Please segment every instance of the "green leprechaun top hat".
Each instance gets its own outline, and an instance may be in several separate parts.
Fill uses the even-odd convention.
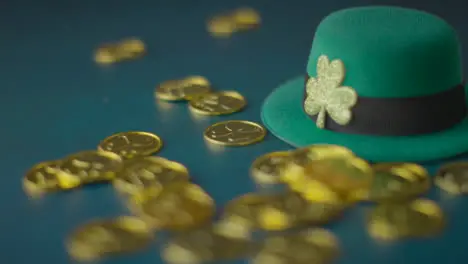
[[[299,147],[314,144],[336,144],[350,148],[357,154],[372,161],[420,161],[433,160],[456,155],[468,151],[468,127],[466,101],[459,42],[455,30],[441,18],[421,11],[396,7],[361,7],[342,10],[329,15],[321,22],[316,31],[309,57],[306,74],[283,84],[265,100],[262,110],[262,121],[274,135],[294,146]]]

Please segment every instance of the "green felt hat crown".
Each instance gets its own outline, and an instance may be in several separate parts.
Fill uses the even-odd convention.
[[[435,93],[454,87],[462,82],[462,76],[460,48],[455,30],[442,19],[430,14],[409,9],[397,8],[373,7],[342,10],[334,13],[324,19],[317,28],[313,42],[307,66],[307,73],[311,76],[316,76],[318,56],[325,55],[331,60],[338,59],[343,62],[346,72],[343,85],[352,86],[359,96],[372,97],[410,97]]]
[[[468,125],[466,121],[466,102],[459,42],[455,30],[441,18],[425,12],[406,8],[377,6],[346,9],[335,12],[323,19],[316,30],[309,56],[305,79],[300,77],[283,84],[266,99],[262,109],[262,120],[274,135],[297,147],[321,143],[344,145],[360,155],[373,161],[417,161],[437,159],[462,153],[468,149]]]

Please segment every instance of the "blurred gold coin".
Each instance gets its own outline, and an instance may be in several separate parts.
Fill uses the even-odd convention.
[[[128,132],[123,132],[112,135],[108,137],[101,142],[98,147],[99,150],[108,151],[112,152],[120,156],[125,159],[133,158],[139,156],[147,156],[155,153],[159,151],[163,145],[162,141],[159,136],[148,132],[136,131],[130,131]]]
[[[390,203],[386,203],[376,206],[370,214],[367,222],[370,235],[379,239],[389,240],[400,239],[410,237],[427,237],[439,234],[443,228],[445,224],[444,216],[442,211],[438,205],[434,202],[426,199],[418,199],[410,202]]]
[[[338,241],[333,234],[323,229],[316,228],[299,232],[295,234],[281,235],[276,235],[267,237],[263,244],[263,246],[258,253],[253,259],[252,263],[257,264],[269,264],[273,263],[278,264],[307,264],[311,263],[315,264],[328,263],[337,257],[339,252],[339,246]]]
[[[233,239],[219,234],[213,231],[211,227],[192,230],[185,232],[181,232],[175,235],[162,250],[161,257],[167,262],[173,264],[188,264],[203,263],[219,261],[226,261],[245,258],[252,254],[257,248],[257,244],[249,240],[241,239]]]
[[[355,157],[354,153],[350,150],[344,147],[336,145],[321,144],[318,144],[298,149],[292,152],[291,158],[284,167],[281,176],[282,181],[292,185],[296,182],[302,182],[306,179],[305,172],[305,167],[313,161],[318,160],[322,160],[330,158],[342,158]]]
[[[232,18],[235,22],[236,28],[241,29],[250,29],[259,26],[261,22],[261,18],[259,13],[255,10],[251,8],[240,8],[236,10],[232,13]]]
[[[64,159],[61,165],[61,171],[80,178],[82,184],[90,183],[108,181],[114,179],[117,172],[121,170],[123,166],[123,162],[120,156],[114,153],[105,151],[89,150],[91,151],[84,151],[73,154],[65,158]]]
[[[205,77],[199,76],[189,76],[179,80],[172,80],[166,81],[158,85],[155,90],[155,94],[156,98],[163,100],[169,101],[173,101],[190,100],[196,97],[207,93],[211,91],[211,85],[209,81]]]
[[[209,81],[205,77],[199,76],[188,76],[181,80],[181,92],[182,90],[181,96],[186,100],[191,100],[197,97],[207,93],[211,92],[211,85]]]
[[[134,38],[128,38],[130,39],[125,39],[121,41],[117,44],[118,50],[118,54],[120,55],[121,59],[134,59],[140,57],[144,55],[146,51],[146,48],[144,43],[142,40]]]
[[[154,228],[160,229],[177,230],[185,230],[201,226],[210,221],[214,214],[215,210],[215,205],[213,199],[200,187],[194,184],[186,182],[175,182],[163,188],[159,195],[150,198],[142,203],[141,208],[142,215],[152,224]]]
[[[190,110],[197,114],[204,115],[225,115],[230,114],[241,111],[243,109],[244,109],[247,103],[244,97],[239,93],[235,91],[221,91],[223,92],[206,93],[196,97],[189,102],[189,106]]]
[[[273,152],[265,154],[257,158],[251,165],[250,172],[255,182],[259,184],[276,184],[281,182],[281,172],[283,171],[284,167],[291,157],[292,151],[280,151],[278,152]]]
[[[71,184],[74,186],[71,187],[77,187],[80,183],[80,181],[69,181],[72,183],[70,184],[64,184],[63,188],[60,184],[59,178],[58,174],[64,174],[60,168],[62,161],[48,161],[46,162],[42,162],[37,164],[26,173],[23,179],[23,187],[26,193],[31,196],[36,196],[44,194],[48,192],[56,191],[62,189],[69,189]]]
[[[342,158],[328,158],[321,160],[315,160],[305,166],[304,172],[307,178],[323,183],[335,192],[340,194],[344,197],[351,199],[358,199],[354,198],[359,194],[367,191],[370,187],[373,181],[374,173],[370,164],[366,161],[357,157],[346,157]]]
[[[232,17],[227,15],[220,15],[212,18],[208,21],[207,25],[207,29],[210,34],[214,37],[228,37],[232,35],[236,30],[236,24]]]
[[[147,188],[159,188],[162,186],[175,182],[184,181],[182,182],[188,181],[189,177],[188,169],[183,165],[177,162],[168,160],[160,157],[148,156],[150,157],[139,157],[125,161],[123,169],[119,171],[113,182],[116,189],[125,194],[133,195]]]
[[[262,141],[266,135],[266,131],[264,127],[256,123],[248,121],[242,120],[231,120],[229,121],[224,121],[216,123],[210,126],[205,130],[204,134],[204,138],[209,142],[215,144],[227,146],[244,146],[253,144]]]
[[[111,64],[116,62],[119,60],[118,55],[117,48],[115,44],[106,44],[101,46],[97,49],[96,50],[94,54],[94,61],[100,64]]]
[[[468,162],[452,162],[442,166],[438,171],[434,179],[435,184],[440,188],[450,193],[459,195],[462,194],[468,194]]]
[[[252,193],[248,193],[233,199],[226,205],[224,209],[222,218],[239,219],[241,219],[237,222],[242,224],[250,229],[257,228],[258,226],[258,212],[262,207],[282,198],[282,194],[268,194]]]
[[[372,166],[374,173],[374,177],[370,189],[364,193],[364,199],[374,201],[395,201],[412,199],[428,191],[430,187],[430,180],[428,172],[421,166],[413,163],[378,163]]]
[[[152,232],[148,225],[138,218],[125,216],[114,219],[94,221],[86,224],[80,227],[71,234],[66,243],[66,247],[71,257],[79,261],[95,261],[106,257],[113,254],[132,253],[145,249],[149,244],[153,237]]]
[[[279,231],[301,226],[325,224],[337,218],[342,212],[345,207],[344,204],[316,202],[309,202],[298,194],[291,192],[272,202],[261,207],[258,211],[258,217],[259,225],[262,229],[274,231]]]

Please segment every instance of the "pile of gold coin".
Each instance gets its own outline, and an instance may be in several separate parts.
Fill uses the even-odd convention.
[[[250,30],[258,27],[261,23],[261,18],[258,12],[251,8],[240,8],[227,14],[218,15],[213,17],[208,21],[207,25],[207,29],[210,34],[215,37],[230,37],[233,33],[241,31]]]
[[[103,64],[110,64],[120,62],[126,60],[133,60],[141,57],[145,55],[146,51],[146,47],[143,41],[139,39],[133,38],[125,39],[115,43],[104,44],[97,48],[94,55],[94,59],[96,63]]]
[[[276,195],[269,195],[265,197],[234,202],[242,210],[229,210],[238,218],[248,219],[249,229],[279,230],[290,229],[301,225],[326,223],[337,218],[342,211],[361,201],[373,202],[377,204],[372,210],[367,220],[370,235],[380,239],[400,239],[408,237],[424,237],[438,234],[443,228],[445,222],[442,211],[435,202],[418,198],[430,190],[431,182],[429,174],[422,166],[412,163],[380,163],[372,164],[360,158],[350,150],[341,146],[320,144],[294,150],[268,153],[256,159],[251,166],[251,176],[260,188],[275,185],[284,185],[295,196],[281,194],[283,198]],[[457,193],[463,192],[460,182],[468,168],[466,164],[453,163],[442,167],[436,177],[436,184]],[[246,206],[254,201],[255,206]],[[257,196],[251,194],[247,197]]]

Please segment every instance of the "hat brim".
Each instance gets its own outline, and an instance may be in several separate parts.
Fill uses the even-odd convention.
[[[262,119],[264,124],[276,137],[295,147],[302,147],[313,144],[333,144],[347,147],[361,157],[371,161],[408,161],[416,162],[436,160],[461,154],[468,150],[468,119],[448,130],[432,134],[417,136],[400,136],[396,137],[386,136],[375,136],[352,134],[345,134],[317,128],[315,122],[305,114],[302,107],[304,83],[304,76],[293,79],[281,85],[270,94],[265,100],[262,107]]]

